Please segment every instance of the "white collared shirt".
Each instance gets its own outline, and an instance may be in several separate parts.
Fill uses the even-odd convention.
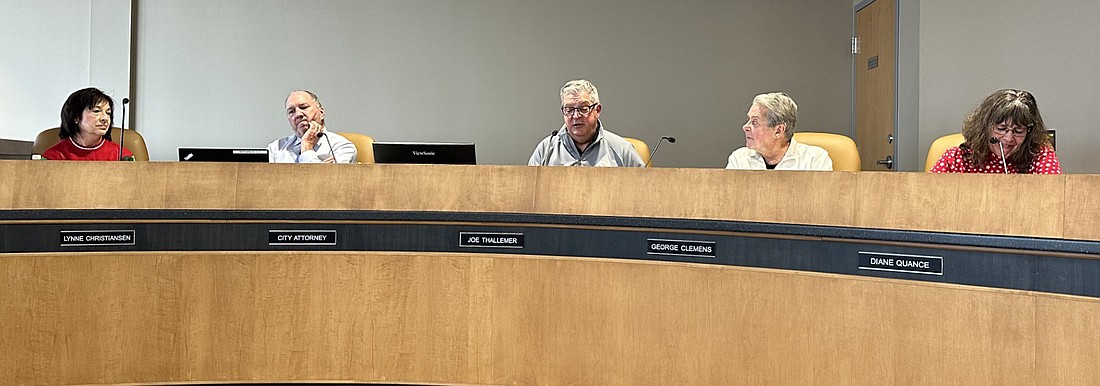
[[[780,162],[776,165],[775,170],[808,170],[833,171],[832,161],[826,150],[820,147],[798,143],[792,138],[788,148]],[[741,147],[733,152],[728,158],[726,169],[755,170],[763,170],[767,169],[764,157],[754,150],[746,147]]]
[[[337,163],[354,163],[357,158],[357,151],[354,144],[344,137],[326,130],[325,137],[318,139],[315,149],[301,150],[301,139],[294,135],[281,138],[270,143],[267,148],[269,155],[269,163],[319,163],[335,155]],[[329,142],[333,148],[330,152]]]

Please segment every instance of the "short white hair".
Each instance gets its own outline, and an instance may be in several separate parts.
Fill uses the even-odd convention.
[[[795,131],[795,126],[797,119],[797,105],[788,95],[782,92],[775,92],[757,95],[753,100],[753,104],[761,106],[766,110],[765,117],[770,128],[782,123],[786,125],[785,134],[787,141],[791,140]]]
[[[578,95],[587,94],[592,98],[592,102],[598,104],[600,102],[597,88],[589,81],[584,79],[578,79],[576,80],[572,80],[568,82],[561,88],[560,95],[560,99],[564,99],[565,95]]]

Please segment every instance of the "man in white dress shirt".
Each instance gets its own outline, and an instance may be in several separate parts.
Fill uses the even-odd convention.
[[[357,158],[357,152],[354,144],[344,137],[332,132],[326,131],[323,106],[315,94],[306,90],[297,90],[290,93],[285,101],[287,119],[294,134],[274,141],[268,145],[269,161],[275,163],[353,163]]]

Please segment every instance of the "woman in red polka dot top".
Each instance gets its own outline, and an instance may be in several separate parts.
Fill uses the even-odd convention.
[[[934,173],[1006,173],[1061,174],[1060,164],[1050,143],[1049,136],[1033,95],[1025,90],[1001,89],[988,96],[964,121],[962,133],[966,141],[958,147],[949,148],[930,171]]]

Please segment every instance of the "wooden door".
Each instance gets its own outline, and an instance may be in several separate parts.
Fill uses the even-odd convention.
[[[856,121],[856,142],[859,149],[863,170],[894,170],[896,127],[896,0],[876,0],[856,11],[856,27],[857,51],[855,55]]]

